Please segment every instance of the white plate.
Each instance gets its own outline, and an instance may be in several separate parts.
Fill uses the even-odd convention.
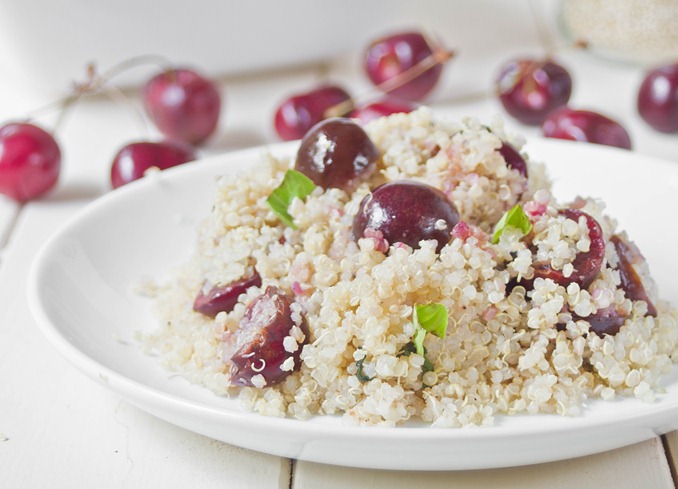
[[[188,258],[195,240],[194,224],[207,214],[212,202],[214,175],[243,170],[256,164],[262,148],[225,155],[176,168],[119,189],[92,203],[48,241],[35,261],[30,277],[29,298],[37,321],[50,342],[83,373],[140,408],[177,425],[232,444],[285,457],[359,467],[420,470],[471,469],[521,465],[581,456],[638,442],[678,428],[678,368],[666,380],[667,392],[651,405],[632,399],[590,402],[583,415],[571,418],[544,415],[499,417],[492,428],[436,429],[414,425],[398,428],[346,427],[338,417],[319,417],[309,421],[272,418],[241,411],[236,401],[220,398],[161,369],[153,358],[143,355],[133,339],[135,331],[155,328],[149,300],[136,296],[131,286],[143,276],[162,276]],[[678,261],[672,257],[678,235],[675,217],[678,189],[678,165],[620,150],[558,141],[531,140],[528,151],[536,158],[547,161],[549,171],[556,181],[555,193],[561,200],[578,194],[602,196],[609,204],[609,209],[645,253],[664,297],[676,304]],[[295,144],[270,147],[274,154],[291,153]]]

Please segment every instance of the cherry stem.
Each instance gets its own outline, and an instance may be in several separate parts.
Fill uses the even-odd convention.
[[[142,122],[143,132],[148,133],[148,127],[145,120],[139,111],[119,89],[107,85],[115,77],[129,70],[138,66],[151,64],[159,66],[163,70],[171,70],[174,66],[167,58],[157,55],[140,55],[118,63],[101,74],[97,73],[95,64],[91,63],[86,66],[86,77],[84,81],[73,83],[72,93],[63,98],[33,110],[29,112],[25,119],[27,122],[49,111],[50,112],[58,108],[60,111],[52,132],[56,132],[61,127],[70,108],[84,95],[102,92],[114,101],[120,102],[124,99],[126,105],[134,107],[134,111],[139,115]]]
[[[350,99],[335,105],[329,108],[325,111],[325,117],[341,116],[347,114],[357,106],[356,100],[363,101],[373,99],[380,95],[387,94],[414,79],[438,65],[446,63],[456,55],[456,51],[450,51],[443,48],[440,44],[428,42],[432,47],[432,53],[408,69],[390,79],[375,86],[375,88],[355,99]]]
[[[556,49],[553,37],[545,25],[544,18],[544,14],[543,10],[535,5],[535,0],[530,0],[528,3],[530,12],[537,31],[537,36],[542,47],[549,53],[553,53]]]
[[[101,89],[105,94],[109,98],[115,103],[119,105],[128,107],[135,115],[141,129],[141,132],[147,137],[149,134],[149,127],[147,121],[139,107],[133,103],[131,99],[118,88],[111,85],[104,85]]]
[[[71,111],[74,108],[75,104],[80,98],[80,94],[74,94],[62,100],[61,107],[56,121],[51,132],[56,133],[59,129],[65,123],[66,117]]]
[[[109,81],[118,75],[132,68],[144,65],[157,65],[162,71],[171,71],[175,66],[166,58],[159,55],[140,55],[121,62],[115,65],[103,73],[102,77],[105,81]]]
[[[376,86],[381,92],[388,93],[396,89],[419,76],[438,65],[445,63],[451,59],[456,53],[452,51],[446,51],[441,49],[435,51],[430,55],[399,75],[392,78]]]
[[[533,72],[542,67],[548,62],[553,60],[553,55],[557,52],[567,48],[582,49],[588,49],[588,44],[585,40],[577,39],[572,42],[559,46],[554,45],[549,48],[541,59],[532,61],[528,64],[525,70],[515,80],[511,88],[512,88],[525,80],[526,82],[526,91],[531,90],[536,82],[534,79],[530,80],[526,80]],[[495,95],[501,94],[498,85],[495,90]]]

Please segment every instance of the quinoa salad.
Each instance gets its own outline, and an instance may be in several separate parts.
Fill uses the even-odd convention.
[[[522,151],[523,139],[506,131],[499,119],[487,125],[471,118],[460,121],[438,119],[425,107],[408,114],[397,114],[372,121],[363,128],[349,119],[332,119],[313,127],[300,143],[298,154],[283,159],[264,154],[260,165],[217,180],[214,206],[198,227],[194,253],[166,279],[144,285],[144,292],[152,296],[159,321],[156,330],[139,336],[145,352],[157,356],[164,367],[222,396],[237,397],[246,409],[266,415],[304,419],[319,415],[341,415],[348,424],[398,426],[412,419],[437,427],[492,425],[498,415],[548,413],[571,416],[583,413],[587,399],[631,396],[651,403],[662,390],[661,379],[678,359],[678,310],[659,297],[644,257],[598,199],[586,197],[559,203],[552,194],[544,167]]]

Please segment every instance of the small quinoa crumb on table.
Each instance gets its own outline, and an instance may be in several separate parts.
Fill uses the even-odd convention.
[[[604,212],[603,202],[585,197],[565,204],[555,201],[543,166],[520,152],[524,140],[505,132],[499,120],[486,127],[472,118],[457,123],[438,120],[425,107],[409,114],[397,114],[370,122],[364,130],[378,150],[377,166],[346,189],[315,187],[307,196],[290,200],[287,210],[295,226],[286,225],[266,202],[296,161],[267,156],[255,172],[218,180],[216,202],[199,228],[195,254],[166,282],[153,289],[160,328],[142,338],[145,348],[160,355],[163,366],[221,395],[237,395],[247,409],[267,415],[305,419],[315,415],[340,414],[349,424],[398,425],[415,418],[440,428],[492,424],[495,416],[522,413],[580,414],[585,399],[633,396],[651,402],[660,388],[660,380],[678,359],[678,311],[660,298],[641,252]],[[437,219],[433,226],[449,240],[428,239],[411,246],[393,238],[391,227],[354,233],[356,218],[379,185],[407,180],[424,184],[440,191],[458,213],[456,225]],[[416,316],[417,305],[442,305],[447,313],[447,328],[443,335],[423,333]],[[233,296],[227,310],[208,315],[195,309],[196,297]],[[509,225],[496,234],[497,222],[518,204],[527,229]]]

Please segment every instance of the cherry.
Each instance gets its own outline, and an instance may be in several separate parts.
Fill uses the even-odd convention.
[[[587,142],[618,147],[631,150],[631,140],[626,130],[617,122],[599,113],[585,110],[576,110],[564,107],[549,114],[542,126],[543,136],[554,138]]]
[[[589,330],[599,336],[608,335],[613,336],[617,334],[627,319],[625,316],[621,316],[616,311],[612,310],[612,311],[597,312],[586,317],[580,317],[576,315],[573,315],[573,320],[583,320],[589,322]]]
[[[110,174],[111,184],[114,189],[144,176],[147,170],[154,168],[162,170],[196,159],[196,154],[192,147],[184,143],[173,141],[164,141],[162,142],[135,142],[126,145],[118,151],[113,161]]]
[[[572,90],[572,80],[568,72],[565,68],[551,60],[541,61],[526,59],[521,59],[508,62],[502,68],[496,82],[497,91],[501,102],[507,112],[520,122],[530,125],[540,125],[548,113],[566,104],[569,100]]]
[[[43,195],[53,188],[57,182],[59,175],[61,163],[61,155],[59,147],[52,135],[37,126],[27,123],[9,123],[0,128],[0,192],[19,202],[23,202],[37,198]]]
[[[274,119],[275,129],[280,138],[284,140],[290,140],[301,139],[314,125],[330,116],[328,110],[350,100],[349,94],[339,86],[331,85],[326,85],[307,92],[296,94],[288,98],[277,108]]]
[[[353,237],[356,241],[361,238],[378,236],[384,239],[390,244],[400,242],[417,249],[421,240],[436,240],[438,253],[448,242],[454,227],[459,221],[459,213],[443,192],[426,184],[413,181],[401,180],[387,183],[376,188],[362,200],[353,222]]]
[[[390,98],[384,98],[375,102],[365,105],[357,107],[348,115],[352,118],[357,119],[364,125],[373,120],[381,117],[399,113],[409,113],[416,109],[417,105],[411,102]]]
[[[292,318],[292,300],[276,287],[269,286],[264,293],[253,300],[247,308],[237,333],[237,349],[230,359],[231,365],[231,380],[233,384],[244,386],[257,386],[253,378],[257,375],[261,375],[267,386],[279,383],[293,371],[300,369],[300,355],[303,345],[309,341],[308,327],[303,314],[298,325]],[[286,337],[294,336],[292,330],[296,325],[303,334],[304,338],[298,338],[293,352],[286,344]],[[287,369],[285,364],[291,358],[291,364]]]
[[[642,260],[640,253],[633,247],[617,235],[613,235],[610,239],[614,246],[619,258],[618,269],[621,283],[621,287],[625,292],[626,297],[633,301],[641,300],[647,302],[647,311],[648,315],[656,317],[657,313],[656,308],[648,296],[640,278],[633,266],[639,259]]]
[[[422,33],[413,31],[398,33],[383,37],[371,42],[366,51],[364,65],[367,74],[374,84],[386,91],[394,97],[410,101],[422,100],[436,85],[442,72],[442,62],[447,59],[436,60],[436,56],[449,58],[449,53],[434,52],[434,47]],[[416,70],[415,66],[421,66],[422,72],[410,76],[406,75],[407,70]],[[423,66],[430,60],[430,66]]]
[[[303,138],[297,153],[295,169],[310,178],[315,184],[325,188],[338,188],[348,191],[353,190],[361,180],[369,177],[376,169],[376,162],[380,156],[379,151],[362,128],[353,120],[346,118],[331,118],[316,124]]]
[[[512,146],[504,141],[498,151],[504,159],[508,167],[513,169],[517,171],[522,175],[527,178],[527,165],[525,161],[518,151]]]
[[[252,275],[225,285],[217,285],[212,287],[206,292],[201,289],[195,299],[193,307],[195,311],[213,318],[220,312],[228,312],[232,311],[237,302],[240,295],[244,293],[252,286],[262,286],[261,276],[255,271]]]
[[[590,244],[589,251],[578,253],[572,263],[574,270],[569,277],[565,277],[562,271],[553,269],[548,263],[534,264],[534,278],[540,277],[546,279],[551,279],[556,283],[565,287],[572,282],[579,284],[581,288],[587,288],[594,280],[597,276],[601,268],[605,254],[605,243],[601,227],[595,219],[586,213],[577,209],[566,209],[558,211],[568,219],[578,222],[580,217],[584,217],[589,233]]]
[[[205,141],[215,130],[219,119],[221,108],[221,96],[215,83],[194,71],[187,69],[172,69],[161,73],[147,82],[143,90],[143,102],[149,116],[160,132],[168,138],[185,142],[194,145],[198,145]]]
[[[654,69],[647,73],[641,85],[638,93],[637,106],[639,114],[650,126],[659,131],[669,133],[678,133],[678,63]]]

